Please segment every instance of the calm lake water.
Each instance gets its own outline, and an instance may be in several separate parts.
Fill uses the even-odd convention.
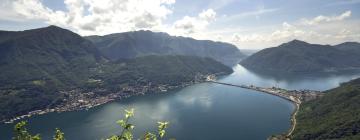
[[[136,126],[134,131],[137,137],[141,136],[145,130],[156,130],[156,121],[170,121],[170,125],[167,131],[168,138],[175,138],[178,140],[197,140],[242,139],[263,140],[273,134],[278,134],[286,131],[290,126],[290,115],[294,108],[292,103],[284,99],[254,91],[228,86],[209,83],[202,83],[164,94],[156,94],[134,97],[110,103],[93,108],[87,111],[82,111],[59,113],[51,113],[39,116],[35,116],[27,119],[32,133],[41,133],[42,139],[51,139],[55,128],[57,127],[64,131],[67,140],[88,140],[105,138],[110,135],[119,133],[121,129],[115,122],[123,117],[123,110],[129,108],[135,108],[135,117],[131,120]],[[338,86],[341,83],[355,78],[360,77],[360,74],[348,73],[344,74],[305,74],[297,75],[275,74],[260,74],[249,71],[239,65],[234,67],[235,72],[227,76],[221,77],[219,81],[237,84],[253,84],[259,86],[277,86],[289,89],[302,89],[325,90]],[[0,124],[0,140],[6,140],[11,139],[13,124]]]

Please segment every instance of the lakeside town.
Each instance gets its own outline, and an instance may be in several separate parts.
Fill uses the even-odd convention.
[[[171,90],[183,88],[197,83],[201,83],[207,81],[209,77],[216,77],[216,75],[221,75],[221,73],[217,74],[204,74],[197,73],[192,81],[182,82],[176,85],[158,84],[154,84],[150,82],[146,84],[140,84],[132,86],[127,86],[123,87],[120,91],[113,93],[109,93],[103,94],[107,89],[97,89],[94,91],[84,92],[80,89],[76,89],[68,91],[60,91],[60,95],[65,95],[60,104],[54,105],[54,107],[50,107],[51,105],[44,109],[31,111],[26,114],[9,119],[0,121],[7,123],[12,123],[19,120],[36,115],[42,115],[48,113],[55,112],[59,112],[57,113],[63,112],[81,110],[86,110],[112,101],[124,99],[132,96],[136,96],[154,93],[164,93]]]

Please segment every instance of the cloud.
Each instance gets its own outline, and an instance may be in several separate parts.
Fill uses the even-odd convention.
[[[302,19],[303,24],[308,25],[316,25],[321,23],[337,21],[341,21],[345,19],[350,17],[351,15],[351,11],[347,11],[341,14],[342,15],[334,16],[326,16],[320,15],[314,18],[309,20],[310,19]]]
[[[15,0],[9,4],[12,8],[13,12],[18,14],[27,19],[31,19],[42,20],[49,24],[53,24],[64,27],[72,28],[77,32],[84,35],[91,34],[105,34],[117,32],[121,32],[142,29],[152,29],[162,25],[163,20],[170,14],[172,13],[171,5],[175,4],[175,0],[115,0],[117,1],[109,0],[65,0],[64,3],[66,5],[67,11],[55,11],[43,5],[40,0]]]
[[[237,21],[241,20],[245,18],[251,17],[260,18],[258,17],[264,14],[271,13],[276,11],[279,9],[272,9],[258,8],[257,10],[249,11],[237,14],[226,16],[225,16],[221,19],[223,23]]]
[[[360,22],[360,20],[344,21],[351,16],[351,11],[347,11],[337,16],[316,16],[311,24],[304,24],[303,20],[299,20],[292,23],[283,22],[281,26],[273,27],[275,30],[260,32],[249,33],[249,31],[241,33],[236,32],[232,34],[230,42],[235,44],[240,47],[244,47],[254,46],[257,48],[261,48],[266,47],[275,46],[293,39],[298,39],[307,41],[312,43],[329,44],[337,44],[346,41],[359,41],[360,29],[356,28]],[[325,22],[328,24],[319,24]],[[263,46],[259,46],[260,43]]]
[[[213,9],[209,9],[205,11],[203,11],[203,12],[199,14],[199,18],[206,21],[211,22],[209,21],[214,21],[216,17],[216,13]]]
[[[212,9],[202,11],[197,17],[192,17],[186,16],[179,20],[175,21],[174,26],[175,33],[176,32],[178,32],[178,34],[182,34],[182,35],[186,34],[190,34],[194,33],[198,31],[204,30],[208,25],[211,22],[216,20],[216,12]]]

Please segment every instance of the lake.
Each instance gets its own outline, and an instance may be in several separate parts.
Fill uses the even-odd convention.
[[[106,136],[120,133],[121,129],[115,122],[123,117],[123,110],[129,108],[135,108],[135,117],[130,121],[136,125],[134,131],[136,138],[141,137],[144,131],[157,129],[156,121],[169,121],[170,124],[166,134],[168,138],[175,138],[178,140],[197,140],[204,139],[208,140],[229,139],[242,139],[263,140],[271,135],[286,132],[290,126],[290,116],[295,106],[290,102],[278,97],[246,89],[211,83],[201,83],[181,89],[161,94],[155,94],[133,97],[118,101],[105,104],[88,110],[59,113],[53,113],[27,118],[32,133],[41,133],[42,139],[51,139],[56,127],[60,128],[65,134],[66,140],[78,140],[82,139],[86,140],[107,138]],[[219,78],[219,81],[235,84],[252,84],[258,86],[277,86],[288,89],[301,89],[326,90],[337,86],[341,83],[355,78],[360,77],[360,74],[352,72],[339,74],[335,73],[309,74],[294,75],[284,74],[262,74],[249,71],[239,65],[234,67],[234,73]],[[11,139],[14,124],[0,124],[0,140],[4,140]]]

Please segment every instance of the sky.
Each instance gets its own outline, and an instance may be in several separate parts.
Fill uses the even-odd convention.
[[[4,30],[17,31],[43,27],[54,25],[71,30],[83,36],[92,35],[104,35],[114,33],[141,30],[149,30],[157,32],[168,32],[170,35],[192,37],[196,39],[220,41],[231,43],[242,49],[261,49],[276,46],[294,39],[304,40],[310,43],[333,45],[348,41],[355,41],[360,42],[360,0],[0,0],[0,30]]]

